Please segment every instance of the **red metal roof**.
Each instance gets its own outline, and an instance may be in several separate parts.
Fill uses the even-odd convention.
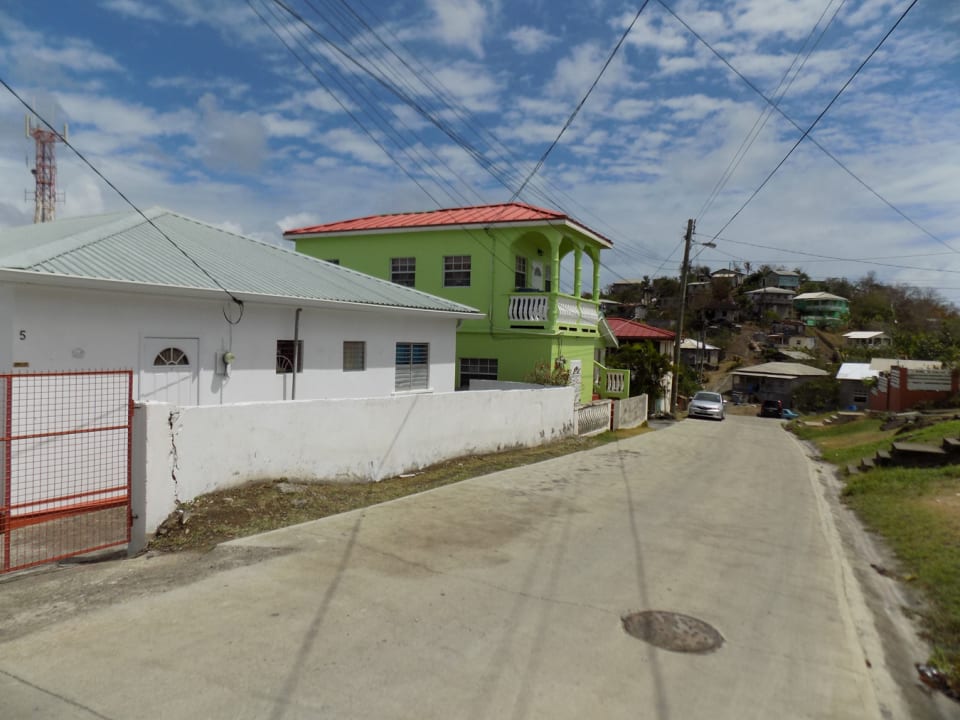
[[[642,340],[663,341],[675,339],[675,333],[673,332],[628,319],[607,317],[606,320],[617,340]]]
[[[562,213],[518,202],[500,204],[435,210],[431,211],[377,215],[288,230],[284,232],[284,237],[379,230],[409,229],[448,226],[505,224],[529,222],[566,221],[610,244],[608,239]]]

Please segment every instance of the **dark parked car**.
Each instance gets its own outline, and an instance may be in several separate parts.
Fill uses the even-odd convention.
[[[783,408],[782,401],[776,400],[767,400],[762,403],[759,415],[761,417],[770,417],[781,418],[783,414]]]

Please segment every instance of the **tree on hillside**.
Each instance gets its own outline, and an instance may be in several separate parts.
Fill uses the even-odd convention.
[[[634,396],[646,393],[652,401],[662,395],[661,379],[671,368],[669,360],[659,352],[649,340],[642,343],[632,343],[626,344],[608,354],[608,366],[630,370],[630,395]]]

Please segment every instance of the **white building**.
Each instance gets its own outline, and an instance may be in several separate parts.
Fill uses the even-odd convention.
[[[881,347],[890,347],[892,344],[892,337],[881,331],[850,331],[843,335],[846,345],[854,347],[874,348]]]
[[[459,320],[482,316],[472,308],[210,226],[166,210],[152,209],[142,216],[134,212],[62,220],[0,231],[0,368],[0,372],[68,371],[94,369],[134,369],[134,399],[203,405],[272,400],[377,397],[402,392],[448,392],[454,389],[455,335]]]

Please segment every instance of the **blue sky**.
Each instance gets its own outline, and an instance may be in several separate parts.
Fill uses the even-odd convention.
[[[8,0],[0,10],[0,76],[57,125],[69,121],[71,142],[140,207],[159,205],[255,237],[279,243],[282,229],[371,214],[507,201],[569,119],[641,3],[483,0],[283,0],[306,24],[270,0],[84,0]],[[920,0],[810,135],[847,169],[806,140],[716,240],[717,249],[696,248],[697,262],[716,268],[744,262],[802,268],[814,278],[866,275],[932,289],[960,304],[960,5],[953,0]],[[763,120],[764,101],[655,0],[648,4],[586,103],[519,199],[566,212],[614,240],[615,249],[604,254],[603,284],[619,279],[677,273],[686,219],[697,219],[697,240],[706,241],[723,228],[802,134],[780,113]],[[768,98],[785,89],[780,109],[802,129],[808,127],[911,2],[903,0],[665,0],[668,6]],[[0,227],[30,223],[34,212],[23,191],[32,188],[32,143],[23,136],[23,106],[0,89]],[[67,149],[58,147],[60,217],[120,210],[125,204]],[[713,192],[759,117],[757,137],[718,193]],[[311,72],[275,37],[274,30],[298,51]]]

